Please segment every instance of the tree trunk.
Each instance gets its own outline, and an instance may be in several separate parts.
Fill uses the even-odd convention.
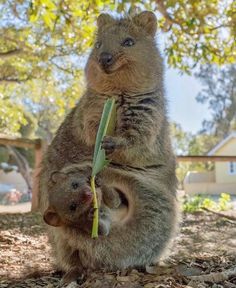
[[[29,165],[27,159],[15,148],[10,146],[6,146],[9,152],[9,153],[14,159],[18,167],[20,173],[24,179],[27,185],[28,189],[28,191],[27,191],[31,199],[32,187],[32,177]]]

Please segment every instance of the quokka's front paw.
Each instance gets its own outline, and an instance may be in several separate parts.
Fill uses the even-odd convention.
[[[111,221],[110,216],[110,211],[108,208],[102,207],[99,210],[99,217],[98,234],[100,236],[106,236],[109,234],[110,230]],[[92,223],[93,221],[95,208],[91,208],[88,215],[88,221]],[[92,226],[91,228],[86,230],[87,233],[91,233]]]
[[[123,147],[122,142],[121,144],[119,140],[118,142],[118,138],[110,136],[105,136],[103,141],[102,144],[102,148],[105,149],[106,153],[109,154],[113,153],[116,149],[119,149]]]
[[[98,232],[99,236],[108,236],[110,231],[111,221],[110,209],[109,209],[105,206],[104,206],[99,209],[99,223]]]

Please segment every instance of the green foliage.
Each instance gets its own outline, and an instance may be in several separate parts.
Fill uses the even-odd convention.
[[[220,68],[215,65],[207,65],[201,66],[200,71],[194,75],[202,82],[203,88],[201,92],[197,95],[196,100],[203,104],[207,104],[211,113],[211,118],[205,119],[203,122],[203,127],[202,131],[216,135],[218,137],[224,138],[232,131],[236,128],[236,91],[235,87],[236,83],[236,64],[231,65],[227,65]]]
[[[91,38],[91,32],[93,32],[94,17],[102,10],[113,10],[119,13],[138,11],[142,9],[153,10],[159,12],[158,17],[158,25],[164,32],[168,32],[166,39],[166,46],[165,51],[167,55],[170,66],[176,67],[189,73],[190,67],[199,62],[204,63],[212,63],[221,64],[234,62],[236,55],[234,50],[235,46],[236,24],[236,6],[235,1],[221,1],[217,0],[211,1],[202,0],[192,1],[187,0],[171,1],[167,0],[163,1],[155,0],[144,3],[141,1],[87,1],[65,1],[61,2],[56,6],[55,1],[49,0],[34,1],[30,11],[31,19],[41,21],[51,30],[55,31],[62,22],[66,27],[65,31],[72,34],[81,24],[84,32],[83,37]],[[87,29],[84,29],[83,24],[85,20],[87,24]],[[90,11],[89,15],[85,11]]]
[[[228,210],[232,208],[232,204],[230,203],[231,199],[229,194],[224,193],[223,192],[218,200],[219,201],[215,201],[207,197],[208,196],[199,195],[192,197],[187,198],[184,202],[183,205],[183,211],[187,213],[193,213],[199,211],[200,211],[204,208],[210,209],[216,211],[224,211]]]
[[[219,210],[226,211],[224,210],[228,210],[232,207],[231,206],[229,203],[231,200],[230,195],[226,193],[222,193],[218,204]]]
[[[25,83],[20,85],[15,83],[7,86],[8,89],[0,85],[0,133],[18,135],[29,138],[34,137],[39,137],[50,141],[52,138],[54,133],[64,118],[66,113],[72,108],[74,107],[82,92],[82,84],[80,79],[68,80],[68,84],[64,84],[64,79],[60,80],[51,78],[47,81],[43,79],[42,80],[34,79]],[[1,91],[3,96],[1,97]]]
[[[14,134],[20,129],[21,125],[26,125],[27,121],[24,117],[24,115],[22,107],[18,106],[16,106],[12,100],[7,97],[5,97],[0,91],[0,133],[7,134]]]
[[[183,204],[183,211],[187,213],[191,213],[201,210],[203,200],[202,196],[198,195],[199,196],[195,196],[185,200],[185,202]]]
[[[185,154],[190,155],[203,155],[207,153],[212,147],[216,145],[220,139],[216,136],[214,136],[210,134],[194,134],[187,132],[185,132],[182,128],[180,124],[173,122],[175,123],[171,123],[171,127],[170,131],[173,138],[173,147],[176,153],[176,154],[185,155]]]
[[[190,142],[192,138],[192,135],[189,133],[185,132],[182,128],[180,124],[173,122],[172,124],[171,122],[170,132],[173,140],[172,141],[173,148],[176,154],[181,155],[188,154]]]

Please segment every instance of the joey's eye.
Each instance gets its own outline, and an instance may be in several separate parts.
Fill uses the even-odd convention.
[[[135,43],[133,39],[129,37],[127,38],[123,41],[121,45],[125,47],[129,47],[134,45]]]
[[[72,182],[71,185],[73,189],[77,189],[79,187],[79,183],[77,182]]]
[[[72,205],[71,203],[69,207],[70,211],[75,211],[77,207],[76,203],[72,203]]]
[[[101,42],[97,41],[95,44],[95,48],[98,49],[101,47]]]

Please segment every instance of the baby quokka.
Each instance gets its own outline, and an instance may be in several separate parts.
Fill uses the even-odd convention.
[[[60,171],[53,172],[51,176],[51,184],[49,200],[49,206],[45,211],[43,216],[44,220],[48,225],[56,227],[68,227],[78,229],[81,233],[85,233],[91,235],[94,210],[93,205],[93,194],[91,190],[90,183],[91,168],[88,166],[74,165],[67,166]],[[118,208],[121,202],[119,194],[114,189],[103,186],[101,188],[101,182],[98,175],[96,182],[99,206],[99,235],[108,235],[109,233],[111,221],[110,212],[110,208]]]

